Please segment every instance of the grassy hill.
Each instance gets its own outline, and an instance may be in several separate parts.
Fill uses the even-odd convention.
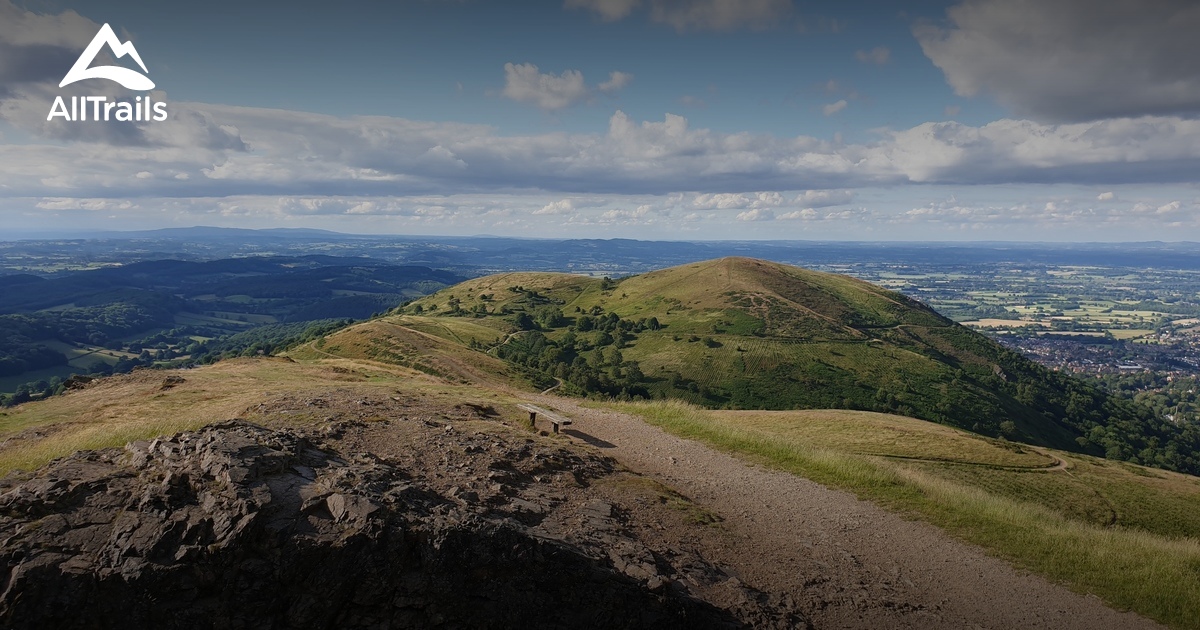
[[[915,300],[856,279],[747,258],[725,258],[652,272],[619,280],[550,273],[508,273],[470,280],[406,305],[400,325],[430,328],[430,333],[454,340],[508,361],[545,386],[561,381],[564,392],[630,399],[678,399],[716,409],[848,409],[894,413],[963,428],[978,433],[1186,471],[1200,471],[1200,435],[1187,432],[1066,375],[1050,371],[941,316]],[[466,320],[474,324],[473,332],[451,335],[431,323]]]
[[[847,410],[779,411],[711,410],[676,401],[587,403],[636,414],[670,431],[827,484],[935,524],[1023,567],[1182,629],[1195,627],[1200,610],[1200,481],[1193,477],[1054,450],[1029,447],[899,415]],[[354,325],[290,351],[291,360],[269,357],[232,359],[193,369],[171,371],[145,370],[98,381],[81,390],[0,411],[0,473],[36,467],[81,448],[115,446],[235,417],[269,425],[322,426],[336,409],[350,409],[361,423],[413,415],[471,414],[485,408],[515,427],[523,427],[525,413],[518,408],[528,387],[516,365],[484,353],[529,335],[504,324],[504,317],[391,316]]]

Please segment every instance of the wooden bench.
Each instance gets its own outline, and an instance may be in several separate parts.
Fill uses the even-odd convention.
[[[562,427],[572,424],[571,420],[539,407],[529,404],[522,404],[518,407],[529,413],[529,422],[531,428],[536,428],[536,419],[539,414],[545,417],[551,423],[553,433],[558,434]]]

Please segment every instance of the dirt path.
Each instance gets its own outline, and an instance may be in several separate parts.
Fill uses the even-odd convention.
[[[833,490],[799,477],[754,466],[693,441],[678,438],[631,416],[581,408],[572,400],[551,396],[530,396],[539,404],[560,410],[576,422],[567,434],[592,444],[633,470],[656,478],[723,517],[729,535],[704,553],[711,559],[731,568],[749,585],[769,592],[788,593],[808,614],[817,628],[983,628],[1122,629],[1163,628],[1137,615],[1113,611],[1095,597],[1079,595],[982,553],[981,549],[955,540],[931,525],[906,520],[844,492]]]

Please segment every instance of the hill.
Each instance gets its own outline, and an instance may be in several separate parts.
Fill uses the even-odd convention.
[[[1191,472],[1200,471],[1200,435],[1109,396],[1090,385],[1045,368],[945,318],[915,300],[856,279],[746,258],[723,258],[615,280],[563,274],[507,273],[471,280],[415,301],[402,309],[401,325],[416,326],[429,319],[467,318],[489,332],[458,340],[524,368],[533,379],[548,387],[560,381],[565,392],[631,399],[680,399],[711,408],[770,409],[838,408],[894,413],[951,425],[983,434]]]
[[[1200,490],[1195,478],[1045,449],[1033,449],[895,415],[850,411],[780,412],[710,411],[675,402],[579,405],[560,397],[531,395],[489,379],[499,361],[458,347],[482,380],[467,372],[446,374],[315,352],[311,358],[238,358],[187,370],[143,370],[97,381],[63,395],[0,412],[0,498],[4,557],[17,564],[0,612],[15,627],[42,627],[61,615],[156,615],[163,607],[143,608],[146,601],[169,601],[178,620],[215,605],[255,621],[320,592],[309,611],[353,611],[373,623],[385,612],[377,595],[407,588],[410,612],[421,612],[424,601],[492,591],[491,581],[521,587],[490,600],[517,612],[549,590],[563,601],[588,598],[573,579],[529,582],[502,569],[525,555],[529,536],[550,542],[554,557],[575,564],[553,541],[563,540],[598,564],[600,585],[620,580],[671,597],[678,579],[700,600],[731,611],[751,627],[766,627],[773,615],[810,614],[819,627],[961,627],[1027,620],[1061,620],[1055,627],[1150,627],[1129,615],[1116,620],[1095,598],[1083,598],[992,562],[984,570],[962,545],[935,535],[902,517],[886,518],[863,502],[803,480],[783,484],[779,474],[712,452],[698,459],[699,440],[878,502],[985,546],[989,552],[1115,605],[1185,628],[1195,627]],[[416,329],[376,319],[327,338],[322,348],[346,354],[363,351],[343,335],[367,339],[375,328],[394,327],[398,339],[428,353],[447,351],[449,342],[413,340]],[[576,421],[561,434],[538,435],[518,405],[526,401],[553,409]],[[270,569],[253,592],[213,587],[245,566]],[[417,540],[442,541],[451,532],[456,543],[409,551],[431,560],[418,568],[391,554]],[[654,429],[612,409],[616,407],[689,438],[685,446],[645,435]],[[469,319],[411,318],[431,331],[444,322],[455,335],[478,331]],[[1021,587],[998,593],[980,609],[977,592],[1001,578]],[[424,589],[422,574],[436,580],[468,578],[451,592]],[[381,591],[372,585],[391,584],[397,566],[413,579]],[[210,423],[236,417],[279,431],[268,432],[238,423]],[[632,455],[634,447],[646,450],[662,474]],[[524,577],[558,570],[553,562],[528,569]],[[724,463],[695,475],[695,466],[714,457]],[[379,508],[363,526],[362,499]],[[246,605],[244,594],[283,608]],[[58,608],[40,605],[50,599],[72,603]],[[610,459],[652,476],[632,475]],[[735,479],[739,490],[713,493]],[[137,536],[127,535],[130,519],[137,519]],[[361,587],[352,607],[343,596]],[[937,560],[914,566],[911,555]],[[343,588],[321,590],[330,577]],[[77,602],[77,593],[105,594]]]
[[[432,627],[811,628],[793,602],[745,585],[701,554],[670,545],[710,526],[686,518],[698,508],[654,481],[624,471],[602,454],[503,421],[515,411],[506,401],[400,368],[384,374],[369,366],[325,358],[317,366],[266,358],[233,360],[182,372],[148,371],[103,380],[81,390],[0,413],[0,467],[34,455],[55,455],[0,480],[0,566],[9,579],[0,598],[0,626],[17,629],[123,627],[186,629],[202,627],[325,628]],[[240,421],[209,423],[237,414],[270,427]],[[656,530],[630,531],[634,523],[656,523]],[[94,450],[70,453],[85,444]]]

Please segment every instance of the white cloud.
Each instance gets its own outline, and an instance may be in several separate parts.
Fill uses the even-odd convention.
[[[42,199],[36,202],[35,207],[45,210],[78,210],[107,212],[109,211],[133,209],[137,206],[128,200],[122,200],[87,198],[55,198],[51,197]]]
[[[748,210],[738,214],[735,218],[739,221],[769,221],[775,219],[775,215],[772,210],[761,208],[755,208],[757,209]]]
[[[837,100],[838,101],[824,105],[822,110],[825,116],[831,116],[840,112],[848,106],[848,102],[844,99]]]
[[[562,199],[545,205],[540,209],[533,212],[534,215],[563,215],[575,213],[576,208],[573,200],[569,199]]]
[[[610,72],[610,80],[600,83],[597,87],[602,92],[609,93],[621,90],[629,84],[633,79],[633,75],[628,73],[617,71]]]
[[[1111,201],[1116,200],[1116,193],[1109,191],[1101,193],[1097,196],[1097,201]]]
[[[589,91],[585,85],[582,73],[577,70],[565,70],[561,74],[541,73],[536,65],[506,63],[504,67],[505,73],[505,84],[503,95],[515,101],[534,105],[545,110],[559,110],[576,104],[588,98]]]
[[[850,203],[854,198],[854,192],[847,190],[808,190],[801,193],[793,200],[793,204],[808,208],[818,208],[842,205]]]
[[[859,61],[865,63],[869,63],[881,65],[888,63],[891,57],[891,52],[888,48],[880,46],[869,50],[857,50],[854,57]]]
[[[279,110],[172,102],[172,121],[147,126],[144,144],[112,143],[102,134],[64,143],[34,122],[23,131],[55,140],[54,144],[0,144],[0,196],[73,196],[296,194],[420,194],[535,189],[573,194],[693,191],[746,196],[734,204],[766,203],[752,194],[793,190],[840,190],[897,183],[974,184],[1060,182],[1111,185],[1145,182],[1193,182],[1200,167],[1200,121],[1169,117],[1123,119],[1066,125],[1046,125],[1020,120],[1002,120],[979,127],[952,122],[927,123],[909,129],[881,131],[874,143],[848,144],[801,136],[788,138],[748,133],[727,134],[690,126],[685,117],[669,114],[659,121],[637,122],[618,110],[605,133],[502,135],[488,126],[415,121],[388,117],[343,117]],[[152,180],[128,177],[142,170],[157,174]],[[800,208],[820,205],[809,199],[789,202]]]
[[[693,198],[690,204],[692,208],[703,209],[718,209],[722,210],[739,209],[763,209],[777,207],[784,203],[784,196],[778,192],[758,192],[756,193],[738,193],[700,194]]]
[[[941,69],[957,94],[969,97],[985,91],[1020,115],[1055,121],[1078,121],[1139,115],[1196,114],[1200,109],[1200,10],[1194,0],[966,0],[947,10],[947,24],[919,23],[913,30],[926,55]]]
[[[1161,205],[1156,209],[1155,213],[1160,215],[1171,214],[1181,211],[1183,207],[1180,201],[1174,201]]]
[[[536,65],[527,63],[521,64],[506,63],[504,67],[505,73],[505,85],[502,94],[506,97],[515,101],[533,105],[548,111],[555,111],[576,105],[589,99],[594,91],[586,85],[582,73],[577,70],[565,70],[560,74],[542,73]],[[608,80],[597,86],[598,90],[605,93],[613,93],[628,85],[633,75],[615,70]]]
[[[820,215],[814,208],[804,208],[779,215],[777,218],[783,220],[801,220],[810,221],[818,218]]]

